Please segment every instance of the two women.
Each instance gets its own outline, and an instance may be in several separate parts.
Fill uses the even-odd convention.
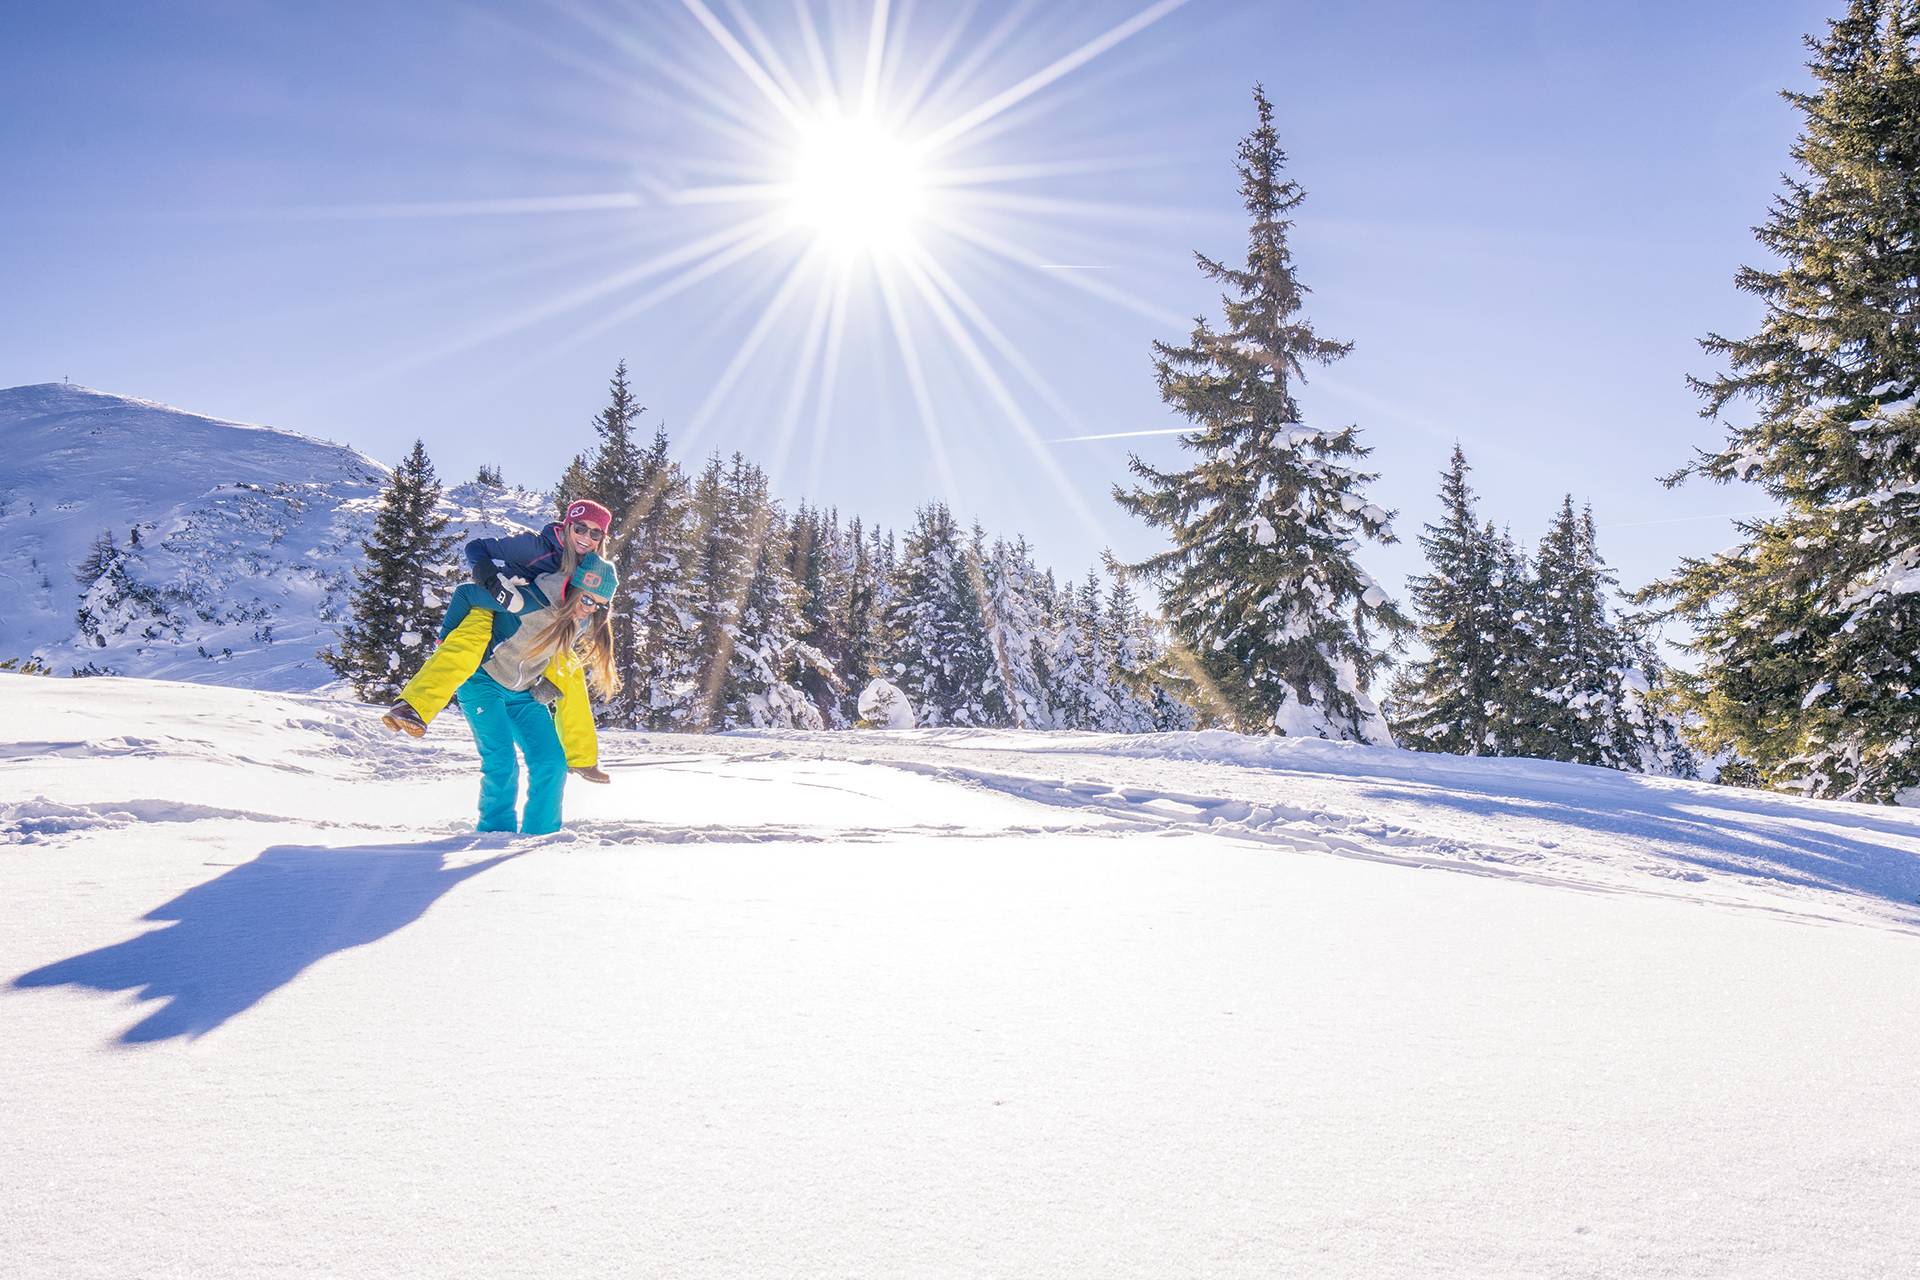
[[[566,518],[537,533],[470,541],[466,554],[476,580],[457,589],[441,625],[440,644],[382,719],[389,728],[418,736],[456,694],[482,757],[479,830],[544,834],[560,829],[562,787],[569,770],[597,783],[609,780],[597,767],[597,739],[587,692],[589,685],[604,697],[620,688],[612,657],[612,623],[607,611],[618,583],[613,568],[592,549],[603,544],[611,516],[599,503],[583,500],[570,504]],[[524,813],[515,819],[521,757],[525,758],[529,786]]]

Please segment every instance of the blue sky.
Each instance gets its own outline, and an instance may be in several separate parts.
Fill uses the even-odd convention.
[[[1755,310],[1730,284],[1787,161],[1797,121],[1776,91],[1805,83],[1801,41],[1830,11],[1813,3],[1182,4],[1020,97],[1017,89],[1143,13],[1144,4],[888,4],[876,95],[882,120],[923,81],[932,91],[903,127],[913,137],[1002,102],[938,160],[995,180],[928,202],[970,234],[924,226],[923,253],[951,284],[944,321],[921,276],[855,261],[833,362],[830,272],[791,273],[810,240],[799,230],[709,269],[697,251],[763,208],[691,199],[690,193],[783,178],[798,135],[775,103],[784,82],[803,115],[829,82],[851,101],[865,83],[870,4],[773,2],[580,0],[539,4],[72,3],[0,9],[0,386],[60,379],[348,442],[391,462],[419,435],[448,477],[497,461],[511,480],[545,486],[583,446],[617,359],[685,459],[737,448],[774,467],[775,491],[904,527],[918,503],[941,496],[994,532],[1025,532],[1046,564],[1082,573],[1105,546],[1133,558],[1160,545],[1108,499],[1131,448],[1161,466],[1178,462],[1172,438],[1035,443],[1176,426],[1153,387],[1149,342],[1184,336],[1179,318],[1218,309],[1190,254],[1234,256],[1245,242],[1231,159],[1263,81],[1296,179],[1310,191],[1292,240],[1312,319],[1355,352],[1300,391],[1309,423],[1361,425],[1403,542],[1362,556],[1393,587],[1420,566],[1415,537],[1454,439],[1468,452],[1485,514],[1533,540],[1564,492],[1595,505],[1605,553],[1629,585],[1734,539],[1722,514],[1762,506],[1754,492],[1697,485],[1669,493],[1655,479],[1716,439],[1683,378],[1710,370],[1695,340],[1749,327]],[[769,94],[727,49],[728,41],[768,73]]]

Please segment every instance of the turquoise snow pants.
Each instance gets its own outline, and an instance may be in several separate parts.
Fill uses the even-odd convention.
[[[461,684],[457,695],[481,756],[482,772],[477,831],[548,834],[560,830],[562,793],[567,772],[566,756],[551,713],[527,692],[512,692],[481,670]],[[517,825],[515,813],[520,771],[516,750],[526,758],[528,789],[524,815]]]

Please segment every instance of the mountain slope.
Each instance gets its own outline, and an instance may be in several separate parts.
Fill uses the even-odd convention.
[[[1920,1119],[1910,1095],[1920,1048],[1920,925],[1908,895],[1920,863],[1920,815],[1556,766],[1200,734],[1138,738],[941,732],[605,737],[610,787],[568,786],[569,830],[539,839],[472,835],[476,761],[457,722],[417,742],[385,735],[371,711],[336,699],[137,681],[0,678],[0,1067],[12,1090],[0,1174],[9,1259],[33,1275],[730,1276],[1773,1276],[1906,1274],[1920,1249],[1910,1203]]]
[[[222,421],[153,403],[57,383],[0,390],[0,447],[8,461],[0,477],[0,584],[10,591],[10,606],[0,617],[0,660],[35,658],[62,675],[77,669],[277,689],[314,689],[333,679],[314,653],[332,640],[388,468],[351,448],[272,428]],[[449,491],[446,511],[470,537],[530,527],[546,517],[546,499],[540,494],[467,485]],[[110,555],[92,555],[103,538],[112,540]]]

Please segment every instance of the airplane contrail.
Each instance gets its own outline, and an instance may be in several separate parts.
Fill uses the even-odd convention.
[[[1048,443],[1068,443],[1157,436],[1184,435],[1200,429],[1196,428],[1170,428],[1124,432],[1083,435],[1051,439]]]

